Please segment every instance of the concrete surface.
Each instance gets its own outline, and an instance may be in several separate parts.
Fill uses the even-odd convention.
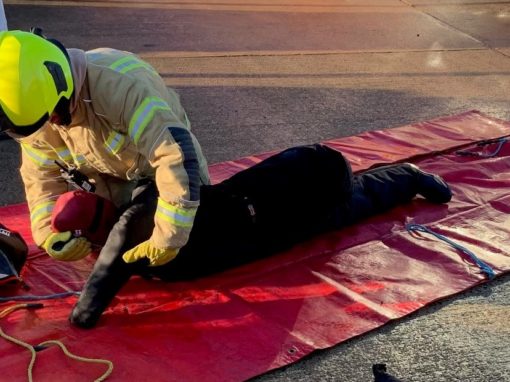
[[[38,26],[67,45],[85,49],[107,46],[134,51],[153,64],[162,74],[167,84],[179,90],[195,131],[211,163],[236,158],[244,155],[376,129],[387,128],[471,109],[477,109],[503,119],[510,119],[510,1],[414,0],[253,0],[246,2],[235,0],[212,0],[94,1],[18,1],[6,0],[5,9],[10,29],[23,29]],[[510,275],[439,303],[368,334],[312,355],[293,365],[256,378],[257,382],[280,381],[371,381],[371,363],[386,362],[390,370],[407,381],[448,381],[481,382],[510,381],[510,334],[507,322],[510,311]],[[10,179],[0,183],[0,205],[24,201],[18,174],[19,152],[13,141],[0,141],[0,160],[3,179]]]
[[[482,42],[486,46],[494,48],[510,47],[510,2],[505,4],[477,4],[446,6],[425,6],[418,9],[444,22],[448,25],[460,30]]]

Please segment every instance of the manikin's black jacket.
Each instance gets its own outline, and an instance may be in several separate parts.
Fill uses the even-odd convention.
[[[318,144],[288,149],[267,159],[252,167],[241,172],[218,184],[201,188],[201,202],[188,243],[180,251],[175,259],[161,267],[148,267],[145,260],[130,264],[123,263],[122,253],[150,238],[153,228],[153,219],[157,202],[157,190],[151,181],[142,181],[133,193],[131,204],[125,209],[110,235],[97,260],[92,272],[70,317],[73,323],[86,327],[93,326],[115,295],[134,273],[170,281],[196,278],[268,256],[323,232],[337,229],[411,200],[418,193],[417,170],[407,164],[382,167],[353,176],[350,166],[341,153]]]

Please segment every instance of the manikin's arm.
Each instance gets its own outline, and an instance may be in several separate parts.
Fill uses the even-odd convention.
[[[123,212],[119,220],[112,229],[105,245],[101,251],[93,269],[69,318],[73,324],[87,328],[93,327],[118,292],[127,282],[132,275],[141,273],[148,263],[145,259],[132,264],[126,264],[121,257],[125,251],[148,239],[152,233],[154,225],[154,216],[157,200],[157,191],[152,183],[137,187],[134,194],[136,194],[130,207]]]

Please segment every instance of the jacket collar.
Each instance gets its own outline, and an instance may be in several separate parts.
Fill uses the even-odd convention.
[[[74,112],[77,106],[82,90],[85,81],[87,69],[87,63],[85,53],[83,50],[77,49],[68,49],[68,53],[70,58],[71,68],[73,78],[74,82],[74,91],[70,106],[70,110],[71,114]]]

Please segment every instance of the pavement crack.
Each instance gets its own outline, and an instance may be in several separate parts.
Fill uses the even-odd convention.
[[[419,6],[411,5],[411,7],[415,9],[421,13],[433,19],[446,27],[451,30],[459,33],[464,35],[482,45],[485,49],[493,51],[497,53],[506,57],[510,57],[506,54],[500,51],[495,47],[491,46],[479,38],[474,36],[455,26],[428,12],[423,9],[427,4],[420,4]],[[458,5],[453,3],[451,4],[441,4],[441,6],[452,5]],[[471,3],[468,5],[472,5],[477,3]],[[479,3],[482,4],[487,4],[485,3]],[[399,1],[405,1],[401,0]]]

